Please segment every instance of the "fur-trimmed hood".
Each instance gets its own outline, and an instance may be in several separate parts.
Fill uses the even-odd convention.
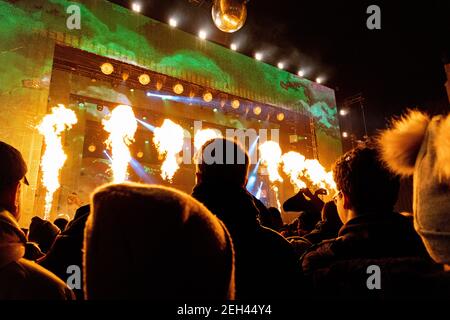
[[[234,253],[231,239],[225,226],[200,203],[185,193],[169,188],[128,183],[107,185],[99,188],[93,193],[91,203],[91,214],[88,219],[85,232],[85,253],[84,257],[85,293],[88,299],[234,299]]]
[[[413,204],[415,228],[420,235],[433,259],[440,263],[450,264],[450,115],[444,116],[436,116],[430,119],[427,115],[418,111],[409,111],[405,116],[393,122],[392,128],[382,132],[379,138],[379,144],[382,156],[388,167],[398,174],[405,176],[413,175],[414,183],[414,200]]]

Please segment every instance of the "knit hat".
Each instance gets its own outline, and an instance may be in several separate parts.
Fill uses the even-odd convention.
[[[436,116],[431,119],[426,115],[417,111],[410,111],[407,115],[393,123],[392,129],[384,131],[380,136],[379,143],[383,159],[394,172],[406,176],[413,175],[413,184],[414,196],[413,200],[414,222],[416,230],[421,237],[431,257],[438,263],[450,264],[450,115],[445,116]]]
[[[159,186],[153,186],[131,183],[105,185],[99,188],[93,193],[91,203],[92,212],[88,219],[85,231],[84,256],[85,294],[87,299],[217,299],[223,300],[234,298],[234,255],[231,239],[224,225],[200,203],[188,195],[177,190]]]

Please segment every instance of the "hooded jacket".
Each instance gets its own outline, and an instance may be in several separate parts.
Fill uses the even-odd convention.
[[[5,210],[0,209],[0,300],[68,300],[75,299],[72,291],[59,279],[55,275],[36,264],[23,258],[25,253],[26,237],[13,216]]]

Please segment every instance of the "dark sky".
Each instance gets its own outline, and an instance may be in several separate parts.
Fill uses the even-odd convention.
[[[213,26],[209,1],[169,0],[141,0],[145,15],[164,22],[173,14],[179,18],[179,29],[196,34],[199,29],[206,27],[211,31],[209,39],[227,46],[234,41],[240,41],[240,52],[252,56],[255,51],[262,50],[266,55],[265,62],[275,65],[283,59],[287,69],[295,74],[299,66],[308,69],[307,78],[314,79],[318,76],[325,76],[325,85],[335,89],[338,105],[347,97],[361,92],[366,100],[365,106],[368,128],[371,132],[386,125],[386,119],[402,113],[407,107],[419,107],[432,113],[445,112],[450,109],[444,85],[446,80],[444,62],[450,63],[450,0],[435,1],[431,0],[417,2],[400,0],[382,1],[353,1],[251,0],[248,4],[248,17],[245,26],[234,34],[224,34]],[[381,7],[381,30],[368,30],[366,26],[367,15],[366,10],[371,3]],[[124,0],[111,1],[129,7],[132,1]],[[189,2],[204,2],[199,7]]]

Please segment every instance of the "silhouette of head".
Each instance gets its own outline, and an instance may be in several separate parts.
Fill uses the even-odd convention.
[[[234,256],[231,238],[223,223],[199,202],[188,195],[177,190],[159,186],[125,183],[107,185],[99,188],[93,194],[91,204],[92,211],[86,224],[84,265],[85,275],[85,295],[89,299],[229,299],[234,297]]]
[[[197,178],[199,183],[212,183],[230,185],[245,186],[247,180],[250,160],[246,151],[237,143],[231,140],[223,138],[218,138],[209,141],[203,145],[197,157],[198,161],[197,168]]]

